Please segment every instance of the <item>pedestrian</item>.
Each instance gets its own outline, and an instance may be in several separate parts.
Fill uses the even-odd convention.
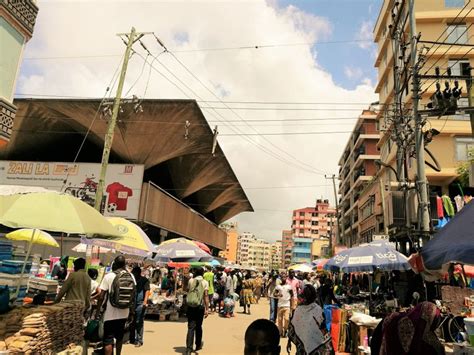
[[[150,283],[147,277],[142,276],[142,272],[141,267],[137,266],[133,268],[132,273],[135,279],[136,283],[135,313],[135,318],[130,327],[130,343],[135,345],[135,347],[139,347],[143,346],[144,319],[150,293]]]
[[[227,318],[229,318],[234,317],[234,313],[235,303],[239,300],[239,296],[235,293],[232,294],[225,299],[224,300],[224,307],[223,316]]]
[[[114,347],[114,338],[115,340],[116,355],[121,354],[124,333],[127,320],[132,318],[135,307],[135,296],[136,290],[135,281],[132,275],[126,271],[126,261],[124,255],[119,255],[114,260],[112,267],[112,272],[105,275],[99,287],[99,292],[98,309],[96,312],[96,319],[101,316],[101,310],[105,300],[105,311],[103,312],[104,328],[103,342],[105,355],[112,355]]]
[[[309,284],[304,286],[303,290],[298,297],[298,305],[291,319],[288,331],[288,340],[287,350],[290,354],[292,342],[296,345],[296,355],[302,355],[326,353],[331,353],[331,337],[326,335],[323,311],[321,307],[315,303],[317,297],[317,293],[313,286]]]
[[[291,286],[286,282],[287,278],[286,274],[282,274],[281,277],[282,284],[275,287],[274,297],[278,299],[277,318],[278,327],[279,331],[281,337],[286,337],[290,315],[291,301],[293,297],[293,291]]]
[[[214,274],[212,271],[211,267],[209,267],[203,276],[204,280],[206,280],[209,286],[208,292],[209,302],[210,311],[211,313],[215,310],[214,303],[213,298],[214,300],[214,295],[215,291],[214,286]]]
[[[257,274],[257,275],[254,281],[255,285],[255,299],[257,304],[258,304],[262,294],[263,281],[262,276],[261,274]]]
[[[301,289],[301,285],[300,280],[299,280],[295,277],[295,273],[294,270],[290,270],[288,276],[288,278],[286,278],[286,283],[291,286],[292,290],[291,309],[291,311],[295,311],[293,310],[296,309],[297,303],[297,297]]]
[[[274,323],[265,319],[258,319],[250,324],[245,333],[245,342],[244,355],[279,355],[281,350],[280,344],[280,338],[278,329]]]
[[[61,301],[64,298],[65,301],[76,300],[82,301],[85,307],[85,311],[89,310],[90,305],[91,289],[91,279],[85,271],[86,262],[84,258],[79,258],[74,261],[74,272],[70,273],[70,274],[62,286],[55,300],[56,303]]]
[[[98,270],[94,268],[89,268],[87,271],[89,278],[90,276],[91,282],[91,293],[92,297],[96,295],[98,291],[97,290],[99,286],[99,283],[97,282],[98,274]]]
[[[229,272],[225,272],[223,276],[225,279],[225,290],[224,299],[233,293],[234,293],[234,284],[233,275],[235,274],[235,270],[229,271],[231,270],[225,270]]]
[[[208,315],[209,303],[208,292],[209,286],[207,282],[203,277],[203,269],[199,267],[195,269],[193,273],[194,277],[189,284],[189,290],[187,296],[187,301],[188,309],[187,307],[188,328],[186,340],[186,354],[191,354],[193,351],[193,343],[195,343],[195,351],[200,351],[203,347],[202,334],[203,332],[202,327],[203,321]]]
[[[243,307],[244,307],[244,313],[247,313],[247,309],[248,311],[249,316],[251,313],[250,309],[251,305],[255,303],[254,291],[255,287],[254,280],[252,280],[250,271],[249,273],[248,271],[245,276],[245,280],[243,281],[242,288],[242,295],[241,295]]]
[[[276,323],[277,316],[278,298],[274,297],[274,293],[276,286],[280,285],[282,283],[275,272],[270,275],[270,279],[268,283],[266,288],[267,290],[267,294],[269,301],[270,310],[270,314],[269,318],[272,322]]]

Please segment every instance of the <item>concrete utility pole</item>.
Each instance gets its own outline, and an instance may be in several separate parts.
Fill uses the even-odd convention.
[[[133,26],[129,34],[117,34],[121,36],[125,35],[128,39],[118,85],[116,95],[113,106],[111,119],[108,123],[108,129],[104,141],[104,145],[101,164],[101,169],[96,194],[96,198],[94,208],[102,213],[102,205],[104,192],[105,180],[108,164],[110,153],[112,146],[117,119],[120,107],[121,97],[125,80],[126,73],[130,56],[132,50],[132,46],[135,41],[136,31]],[[140,34],[137,39],[144,35]]]
[[[333,176],[329,176],[325,175],[325,179],[330,180],[332,180],[335,202],[336,212],[337,228],[336,239],[339,243],[340,242],[341,228],[340,223],[339,212],[339,208],[337,195],[336,184],[335,182],[336,178],[335,174],[331,175]],[[331,232],[331,236],[329,239],[329,246],[330,252],[332,255],[333,250],[332,239],[332,234]]]
[[[420,115],[418,112],[418,107],[420,98],[419,93],[420,89],[419,74],[419,63],[417,57],[417,43],[418,39],[416,33],[416,23],[414,7],[415,0],[409,0],[409,19],[410,29],[411,51],[412,83],[413,111],[415,134],[415,146],[417,165],[417,178],[416,182],[417,188],[420,194],[419,212],[419,223],[421,234],[423,241],[429,240],[430,224],[428,189],[427,180],[425,170],[425,149],[424,138],[422,130],[422,120]]]

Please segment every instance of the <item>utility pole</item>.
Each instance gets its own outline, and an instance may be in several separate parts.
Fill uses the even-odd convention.
[[[116,94],[113,106],[111,119],[108,123],[108,129],[104,141],[104,146],[103,150],[99,180],[97,188],[94,208],[101,212],[102,212],[102,205],[104,192],[105,180],[108,164],[110,153],[112,146],[117,119],[120,107],[121,97],[125,80],[126,73],[131,51],[137,35],[135,28],[133,26],[129,34],[117,34],[121,36],[125,35],[128,39],[121,71]],[[139,39],[144,34],[140,34],[137,38]]]
[[[416,185],[420,194],[419,211],[419,228],[421,232],[421,236],[424,242],[429,240],[430,223],[428,191],[428,187],[425,169],[425,149],[424,138],[422,130],[422,118],[418,111],[420,97],[419,64],[417,57],[417,43],[415,11],[414,8],[415,0],[409,0],[409,20],[410,30],[411,52],[412,82],[413,113],[415,133],[415,146],[417,165],[417,172]]]
[[[338,197],[337,198],[336,182],[335,184],[336,177],[334,173],[332,176],[329,176],[325,175],[325,179],[330,180],[332,180],[335,201],[336,213],[337,226],[336,233],[336,239],[339,243],[340,241],[341,230],[342,231],[340,224],[339,212]],[[332,239],[332,233],[331,231],[331,236],[329,239],[329,246],[330,252],[332,255],[333,250]]]

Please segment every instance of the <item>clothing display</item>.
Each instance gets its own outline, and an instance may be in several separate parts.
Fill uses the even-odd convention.
[[[443,195],[442,198],[444,210],[446,211],[447,216],[452,217],[453,217],[455,213],[453,204],[449,196],[445,195]]]
[[[458,195],[454,197],[457,212],[459,212],[464,206],[464,199],[459,195]]]

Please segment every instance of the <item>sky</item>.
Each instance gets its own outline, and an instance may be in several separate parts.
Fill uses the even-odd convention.
[[[133,25],[139,32],[153,32],[175,56],[164,52],[151,33],[142,38],[145,46],[157,59],[147,55],[138,44],[133,48],[143,56],[135,55],[131,57],[125,85],[126,95],[150,98],[191,98],[203,101],[223,101],[227,103],[201,103],[201,107],[211,126],[219,125],[219,143],[255,209],[254,213],[243,213],[235,218],[241,232],[249,232],[271,241],[281,238],[281,231],[291,226],[291,210],[314,205],[317,198],[327,198],[334,202],[332,184],[324,175],[338,174],[338,162],[359,113],[378,98],[374,91],[376,76],[374,65],[375,48],[370,37],[382,0],[326,0],[178,1],[58,1],[38,0],[39,12],[34,34],[26,48],[16,89],[17,97],[51,96],[102,97],[120,63],[124,45],[116,33],[128,32]],[[150,69],[150,64],[162,74]],[[225,136],[236,131],[239,135]],[[220,109],[205,108],[211,105]]]

